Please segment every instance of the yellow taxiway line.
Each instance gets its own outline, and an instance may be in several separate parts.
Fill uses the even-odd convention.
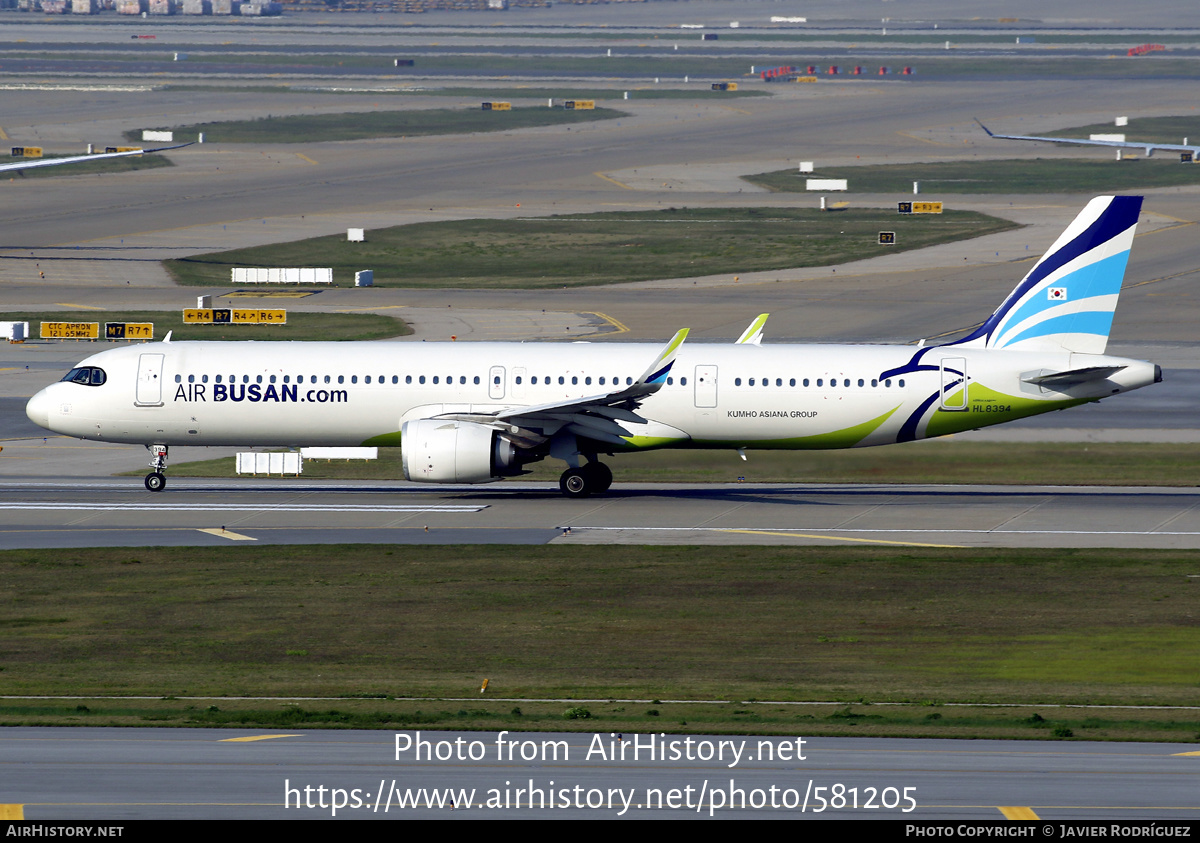
[[[596,316],[603,320],[615,328],[615,333],[619,334],[624,333],[629,331],[628,327],[619,321],[606,314],[598,312],[583,312],[585,313]]]
[[[965,546],[872,539],[845,537],[817,534],[749,530],[737,529],[727,529],[720,532],[732,533],[776,536],[815,539],[823,539],[831,541],[894,545],[917,547],[955,548],[960,548]]]
[[[204,528],[199,530],[200,532],[235,541],[257,541],[256,538],[241,534],[221,528]]]
[[[266,735],[250,736],[222,739],[217,742],[251,742],[292,737],[298,737],[303,736],[298,734],[275,734],[273,735]]]
[[[1014,807],[1009,806],[1005,807],[997,807],[1006,819],[1013,820],[1039,820],[1040,818],[1030,807]]]
[[[594,172],[593,175],[620,187],[629,190],[635,189],[600,172]]]

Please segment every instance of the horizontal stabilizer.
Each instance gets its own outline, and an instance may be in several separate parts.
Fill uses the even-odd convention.
[[[1031,375],[1022,377],[1022,382],[1043,386],[1056,387],[1103,380],[1126,368],[1125,366],[1095,366],[1061,372]]]

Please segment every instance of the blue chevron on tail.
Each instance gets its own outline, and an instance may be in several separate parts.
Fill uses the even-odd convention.
[[[1009,296],[979,329],[956,344],[997,349],[1067,351],[1095,354],[1104,354],[1142,202],[1142,197],[1106,196],[1093,198]]]

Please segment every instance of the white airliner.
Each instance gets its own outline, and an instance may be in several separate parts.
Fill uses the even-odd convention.
[[[111,152],[53,158],[25,159],[11,163],[0,164],[0,172],[13,171],[56,166],[106,159],[136,156],[173,150],[191,146],[195,142],[190,142],[171,146],[152,149],[134,149],[117,152]]]
[[[1157,150],[1184,153],[1190,153],[1194,156],[1200,155],[1200,146],[1187,144],[1185,137],[1183,144],[1176,144],[1149,142],[1142,142],[1095,138],[1070,138],[1039,136],[1022,136],[995,134],[976,118],[977,122],[989,137],[1000,139],[1099,146],[1113,148],[1142,150],[1148,159]]]
[[[1100,197],[1092,200],[991,317],[966,338],[941,345],[760,344],[764,314],[733,344],[686,344],[682,329],[666,345],[585,343],[170,342],[117,348],[94,354],[28,401],[29,419],[52,431],[87,439],[145,445],[155,456],[145,487],[160,492],[170,445],[342,446],[363,445],[401,446],[405,478],[430,483],[483,483],[523,473],[523,466],[550,457],[566,461],[559,488],[570,497],[605,492],[613,477],[599,455],[663,448],[820,449],[882,445],[955,433],[1093,401],[1161,381],[1160,367],[1104,354],[1142,201],[1140,197]]]

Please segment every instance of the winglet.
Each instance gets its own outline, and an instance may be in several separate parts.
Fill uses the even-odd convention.
[[[763,337],[763,330],[770,313],[764,313],[755,318],[739,338],[735,344],[747,344],[760,345]]]
[[[657,358],[638,380],[638,384],[652,385],[657,388],[664,383],[674,363],[678,350],[686,338],[690,329],[685,328],[678,331]]]
[[[973,118],[978,125],[987,133],[989,137],[996,137],[978,118]]]

